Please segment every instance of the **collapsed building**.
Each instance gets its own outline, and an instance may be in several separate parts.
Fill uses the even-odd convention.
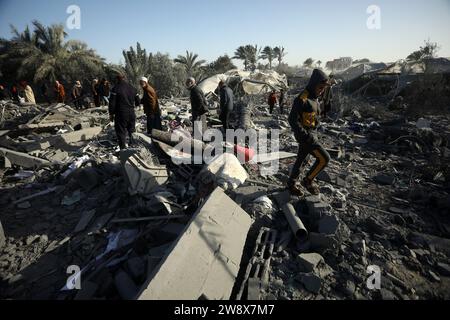
[[[209,127],[219,126],[215,89],[220,80],[228,82],[238,97],[232,119],[233,128],[279,129],[279,151],[253,155],[246,144],[224,147],[228,152],[213,158],[210,163],[191,161],[182,164],[175,160],[192,160],[197,150],[206,150],[208,143],[190,138],[189,101],[183,98],[161,99],[164,130],[145,134],[145,117],[140,109],[132,148],[117,153],[114,130],[110,123],[106,106],[77,111],[64,104],[42,106],[1,102],[0,161],[1,166],[0,261],[0,296],[5,299],[228,299],[251,300],[346,299],[402,299],[449,298],[450,273],[449,158],[448,140],[450,132],[448,115],[426,115],[421,118],[406,118],[402,113],[383,104],[346,95],[338,85],[340,99],[336,108],[346,108],[346,112],[324,120],[318,136],[332,157],[329,167],[318,176],[321,196],[292,197],[284,188],[298,148],[287,121],[287,114],[268,115],[265,94],[274,89],[287,88],[286,78],[275,73],[231,71],[207,79],[199,84],[210,100]],[[381,272],[382,287],[373,289],[367,285],[368,271],[375,267]],[[193,153],[180,151],[175,147],[180,139],[192,146]],[[279,167],[271,174],[260,174],[274,159]],[[240,152],[246,152],[245,164],[237,160]]]

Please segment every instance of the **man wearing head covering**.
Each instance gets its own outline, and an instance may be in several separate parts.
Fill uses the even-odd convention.
[[[65,99],[65,91],[64,87],[59,81],[55,81],[55,89],[56,99],[58,103],[64,103]]]
[[[206,118],[206,114],[208,110],[206,99],[202,90],[198,87],[194,78],[191,77],[186,80],[186,86],[190,92],[190,99],[192,111],[192,120],[194,123],[194,137],[200,140],[202,139],[203,135],[207,128]]]
[[[229,125],[229,118],[234,106],[234,97],[232,89],[228,87],[226,83],[220,80],[219,84],[220,106],[220,113],[219,118],[222,122],[224,131],[226,134],[226,130],[230,128]]]
[[[303,193],[295,185],[300,173],[300,169],[304,164],[307,157],[310,154],[316,158],[315,163],[306,176],[302,181],[303,186],[312,194],[319,195],[319,190],[314,181],[315,177],[323,170],[328,163],[330,159],[329,155],[319,142],[314,132],[319,123],[317,118],[320,113],[318,99],[323,93],[325,89],[329,84],[328,79],[324,72],[318,69],[314,69],[308,84],[304,91],[295,99],[289,117],[289,121],[295,137],[299,144],[299,149],[296,161],[289,178],[288,187],[291,193],[299,196]]]
[[[25,102],[30,103],[36,104],[34,93],[30,85],[28,85],[26,81],[21,81],[21,83],[20,84],[24,93]]]
[[[139,97],[136,89],[125,80],[125,76],[120,73],[117,77],[117,83],[112,89],[109,104],[110,121],[114,121],[115,129],[120,149],[127,149],[126,137],[128,133],[131,143],[132,141],[132,134],[135,130],[135,125],[136,117],[134,107],[140,105]]]
[[[155,89],[148,83],[148,79],[145,77],[140,78],[140,84],[143,90],[143,97],[141,101],[145,113],[147,118],[147,131],[150,135],[153,129],[162,130],[161,117],[161,113],[158,98]]]

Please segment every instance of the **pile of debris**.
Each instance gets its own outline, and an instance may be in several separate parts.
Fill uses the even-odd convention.
[[[164,131],[154,130],[151,135],[145,134],[145,117],[139,109],[134,143],[130,149],[118,152],[106,107],[76,111],[64,104],[25,108],[7,102],[8,116],[0,136],[1,213],[0,218],[0,294],[2,298],[23,299],[367,299],[398,299],[449,298],[450,271],[449,186],[449,118],[445,116],[427,116],[412,120],[385,105],[352,99],[340,101],[351,104],[343,117],[323,121],[318,136],[332,157],[330,165],[318,176],[321,196],[292,197],[284,188],[298,148],[285,114],[268,115],[265,96],[245,94],[237,100],[231,124],[236,128],[279,129],[279,151],[253,155],[246,145],[222,144],[229,152],[216,156],[208,163],[195,159],[196,151],[208,150],[210,144],[190,138],[189,101],[182,98],[161,100]],[[209,127],[219,127],[216,98],[210,93]],[[368,285],[369,270],[381,271],[381,288],[373,288]],[[193,148],[193,153],[178,151],[172,138],[174,134]],[[267,174],[261,174],[273,160],[279,161],[279,169]],[[242,164],[237,160],[240,153],[246,153],[246,163]],[[239,78],[242,89],[245,82],[271,87]]]

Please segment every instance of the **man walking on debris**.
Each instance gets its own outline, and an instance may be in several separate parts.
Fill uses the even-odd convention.
[[[268,99],[269,111],[271,115],[273,112],[274,107],[277,102],[277,99],[276,92],[277,91],[273,90],[272,91],[269,95]]]
[[[226,134],[226,130],[230,128],[229,125],[229,118],[234,106],[234,98],[232,89],[227,86],[227,84],[220,80],[219,84],[220,106],[220,114],[219,118],[221,121],[223,126],[224,134]]]
[[[148,79],[145,77],[140,78],[140,84],[144,91],[142,101],[144,112],[147,118],[147,131],[150,135],[153,129],[162,130],[161,113],[158,98],[155,89],[148,83]]]
[[[59,81],[55,81],[55,91],[58,103],[64,103],[65,99],[65,91],[64,87]]]
[[[75,84],[72,89],[72,95],[73,103],[75,107],[75,109],[81,109],[82,105],[81,101],[81,97],[83,89],[82,85],[81,87],[81,82],[77,80],[75,83]]]
[[[130,139],[130,143],[132,143],[132,134],[135,130],[135,125],[136,117],[134,107],[140,105],[139,97],[135,88],[125,81],[125,77],[122,75],[118,75],[116,84],[111,91],[111,97],[109,103],[109,110],[110,120],[114,121],[115,129],[120,149],[125,149],[128,147],[126,143],[127,132]]]
[[[195,137],[203,137],[203,133],[207,130],[206,114],[208,110],[207,105],[206,99],[202,90],[198,87],[194,78],[191,77],[186,80],[186,86],[190,91],[190,99],[192,111],[192,119],[194,127],[193,132]]]
[[[318,174],[323,170],[330,160],[330,156],[318,141],[313,131],[318,125],[319,105],[317,100],[321,96],[328,85],[328,78],[324,72],[318,69],[314,69],[308,84],[304,91],[295,99],[289,117],[289,121],[296,139],[299,143],[299,149],[296,161],[289,178],[288,184],[288,188],[291,193],[295,195],[301,196],[302,192],[295,185],[300,173],[300,170],[309,154],[313,155],[316,159],[314,164],[302,182],[303,186],[312,194],[316,195],[320,193],[318,188],[313,181]]]
[[[91,87],[94,103],[95,107],[100,107],[100,96],[98,91],[99,89],[99,84],[98,79],[94,79],[92,83],[92,87]]]
[[[280,113],[283,114],[283,109],[285,102],[285,93],[284,89],[280,89],[279,101]]]

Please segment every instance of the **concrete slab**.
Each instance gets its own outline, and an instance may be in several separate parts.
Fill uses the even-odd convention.
[[[51,164],[51,162],[44,159],[43,159],[28,155],[28,154],[11,150],[4,148],[0,148],[0,155],[4,156],[6,158],[13,164],[15,164],[24,168],[35,168],[33,169],[43,166],[47,166]]]
[[[202,295],[212,299],[229,299],[239,270],[242,254],[249,229],[252,221],[248,214],[244,211],[218,187],[211,194],[200,209],[195,214],[183,233],[173,244],[168,254],[154,270],[136,298],[140,300],[158,300],[162,299],[175,300],[198,300]]]

